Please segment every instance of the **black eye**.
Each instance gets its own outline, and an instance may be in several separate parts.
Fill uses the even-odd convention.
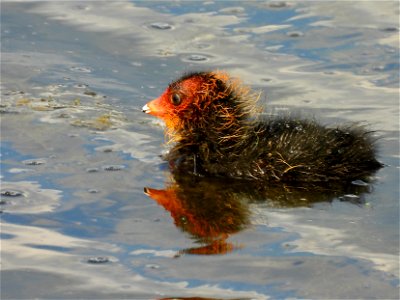
[[[181,98],[179,94],[174,93],[171,97],[171,100],[172,104],[176,106],[180,104],[181,102]]]

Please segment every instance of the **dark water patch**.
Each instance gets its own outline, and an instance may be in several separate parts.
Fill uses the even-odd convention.
[[[16,236],[16,235],[4,233],[5,232],[0,232],[0,239],[4,240],[9,239],[15,238]]]
[[[65,253],[73,251],[73,249],[71,248],[58,246],[52,245],[48,245],[30,244],[26,244],[24,245],[31,248],[40,249],[53,251]]]
[[[115,230],[114,228],[116,220],[109,216],[100,216],[104,208],[100,204],[101,199],[99,199],[97,209],[93,209],[93,204],[84,205],[80,205],[70,210],[60,212],[54,216],[61,220],[65,220],[63,226],[60,230],[64,235],[85,239],[104,238]],[[112,205],[110,205],[106,208],[113,210]],[[95,214],[96,218],[92,218]]]
[[[382,29],[382,31],[387,32],[397,32],[400,30],[396,27],[386,27]]]

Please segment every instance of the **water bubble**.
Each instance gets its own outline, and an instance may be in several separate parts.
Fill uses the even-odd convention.
[[[302,125],[299,125],[294,128],[298,131],[303,131],[303,129]]]
[[[220,9],[219,11],[220,13],[231,14],[241,14],[245,12],[245,9],[242,7],[228,7],[226,8]]]
[[[185,61],[194,62],[203,62],[211,60],[209,59],[211,58],[207,56],[202,54],[192,54],[188,56],[182,59]]]
[[[90,73],[93,71],[89,68],[87,67],[83,67],[73,66],[75,67],[71,67],[70,70],[73,71],[84,73]]]
[[[154,269],[158,269],[161,267],[159,265],[155,264],[146,264],[145,267],[147,268]]]
[[[171,24],[164,22],[155,22],[153,23],[152,23],[148,26],[151,28],[159,30],[170,30],[174,28]]]
[[[104,257],[98,256],[100,257],[90,257],[87,261],[88,263],[93,264],[101,264],[108,263],[110,261],[108,257]]]
[[[353,194],[347,194],[342,196],[343,200],[348,201],[352,201],[360,199],[361,198],[357,195]]]
[[[285,250],[290,250],[288,251],[296,249],[297,247],[296,245],[290,244],[286,243],[288,244],[283,244],[283,248],[284,246]]]
[[[293,38],[296,38],[304,36],[304,33],[299,31],[294,31],[290,32],[287,32],[286,35]]]
[[[125,169],[125,166],[123,165],[105,165],[107,166],[103,166],[103,170],[108,171],[119,171]]]
[[[74,87],[77,88],[81,89],[89,87],[88,86],[88,84],[78,83],[79,84],[75,84]]]
[[[17,197],[24,196],[23,192],[15,190],[2,190],[1,192],[1,196],[10,197]]]
[[[305,262],[303,260],[299,260],[292,263],[294,264],[292,265],[297,266],[302,264]]]
[[[387,48],[384,50],[388,53],[396,53],[396,50],[392,48]]]
[[[373,70],[376,71],[384,71],[385,70],[385,66],[381,65],[380,65],[373,67]]]
[[[42,165],[46,163],[47,162],[43,159],[28,159],[30,160],[26,160],[22,161],[23,164],[28,165],[34,166],[38,165]]]
[[[362,180],[355,180],[350,183],[357,186],[361,186],[365,187],[370,185],[366,182]]]
[[[158,49],[157,51],[158,55],[163,56],[171,56],[175,54],[171,51],[172,50],[167,49]]]
[[[97,93],[93,91],[89,90],[85,90],[87,91],[84,91],[84,95],[92,96],[93,97],[97,95]]]
[[[212,45],[207,43],[200,43],[193,45],[198,49],[202,50],[204,49],[208,49],[212,47]]]
[[[396,27],[388,27],[381,29],[386,32],[397,32],[398,30],[398,28]]]
[[[268,4],[268,7],[273,8],[282,8],[289,7],[289,4],[288,3],[283,1],[278,1],[280,2],[272,2]]]
[[[90,10],[90,7],[86,5],[85,5],[80,4],[76,6],[76,9],[81,10]]]
[[[95,168],[87,168],[86,171],[88,173],[95,173],[99,171],[99,168],[93,167]]]

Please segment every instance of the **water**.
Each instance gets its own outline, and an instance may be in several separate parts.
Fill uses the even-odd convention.
[[[2,260],[1,299],[47,298],[146,299],[180,297],[276,299],[289,298],[398,298],[399,276],[399,166],[398,47],[398,2],[211,2],[198,3],[182,2],[49,2],[2,2],[1,21],[2,82],[1,93],[2,176],[1,215]],[[164,137],[162,123],[141,112],[141,106],[162,92],[166,85],[186,70],[224,69],[263,93],[260,102],[271,113],[292,111],[303,116],[313,117],[326,124],[365,122],[379,139],[380,159],[386,166],[375,175],[373,184],[355,183],[356,189],[342,195],[294,194],[282,201],[285,191],[270,187],[270,198],[277,201],[266,201],[238,187],[218,192],[219,185],[202,181],[207,188],[201,191],[205,206],[200,201],[191,212],[185,199],[178,199],[189,214],[179,217],[172,215],[143,192],[144,187],[169,191],[167,199],[175,192],[167,166],[158,156],[166,149],[161,146]],[[219,213],[204,226],[205,215],[200,214],[211,207]],[[231,221],[232,227],[220,222],[220,217]],[[230,192],[232,202],[220,202]]]

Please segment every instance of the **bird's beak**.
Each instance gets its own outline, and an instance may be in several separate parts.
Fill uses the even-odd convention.
[[[145,105],[142,107],[143,112],[159,117],[162,117],[164,114],[164,109],[161,104],[161,97],[159,97],[149,102]]]
[[[171,211],[171,210],[175,210],[181,207],[180,201],[177,197],[174,189],[159,190],[146,187],[144,189],[144,193],[151,198],[168,210]]]

